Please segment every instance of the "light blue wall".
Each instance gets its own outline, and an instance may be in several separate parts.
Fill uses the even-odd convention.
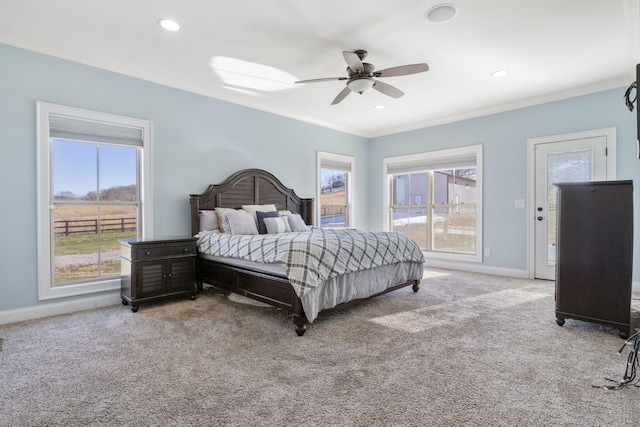
[[[469,145],[484,144],[484,247],[491,247],[492,255],[484,261],[487,267],[521,270],[527,269],[527,209],[514,209],[514,199],[527,199],[527,168],[526,145],[529,138],[611,127],[617,128],[618,152],[618,178],[638,180],[640,176],[640,160],[636,159],[634,116],[624,106],[622,88],[483,117],[368,140],[363,138],[83,65],[0,44],[0,175],[2,202],[0,260],[0,312],[51,303],[70,301],[74,298],[39,303],[37,299],[36,232],[36,100],[150,120],[153,124],[154,233],[159,236],[180,235],[189,233],[189,194],[203,191],[208,184],[220,182],[236,170],[253,167],[269,170],[303,197],[315,197],[316,150],[354,156],[356,160],[356,225],[361,228],[382,229],[382,158]],[[636,281],[640,270],[640,246],[635,238],[634,270]],[[635,210],[635,223],[640,225],[640,209]],[[635,205],[639,207],[640,193],[635,190]]]
[[[637,182],[640,178],[640,161],[636,157],[636,131],[635,116],[626,109],[623,98],[625,87],[487,116],[372,139],[369,143],[369,224],[372,229],[382,229],[382,193],[376,184],[383,181],[382,160],[389,157],[478,144],[483,144],[484,170],[484,212],[484,238],[483,247],[491,247],[491,256],[485,258],[484,265],[498,268],[527,270],[527,212],[532,208],[520,209],[514,208],[515,199],[527,199],[527,139],[604,128],[615,127],[617,134],[617,151],[618,179],[631,179]],[[640,250],[639,239],[635,239],[634,256],[635,281],[640,277]],[[635,208],[636,229],[640,228],[640,208]],[[640,206],[640,192],[637,187],[634,196],[635,207]]]
[[[64,60],[0,44],[0,175],[2,202],[0,260],[0,311],[37,305],[36,226],[36,100],[149,120],[153,122],[153,156],[154,234],[158,236],[184,235],[190,233],[189,194],[203,192],[208,184],[221,182],[234,171],[250,167],[266,169],[281,179],[285,185],[294,188],[300,197],[315,197],[316,179],[316,150],[355,156],[359,174],[366,178],[368,171],[366,163],[367,139],[129,77]],[[365,207],[367,190],[364,179],[354,202]],[[367,228],[367,211],[362,209],[357,211],[355,220],[358,226]]]

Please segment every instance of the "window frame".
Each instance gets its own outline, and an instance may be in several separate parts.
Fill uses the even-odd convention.
[[[322,228],[321,217],[321,196],[322,192],[321,171],[323,167],[323,162],[326,164],[335,164],[348,165],[347,172],[349,174],[346,185],[347,219],[346,217],[345,227],[350,228],[354,227],[354,214],[355,210],[353,205],[353,192],[355,188],[355,157],[321,151],[317,151],[317,183],[316,188],[317,196],[316,211],[317,225]]]
[[[51,228],[53,202],[51,198],[52,172],[52,141],[50,137],[50,115],[67,116],[73,118],[107,123],[115,125],[142,128],[143,144],[140,148],[138,180],[141,205],[138,234],[142,237],[151,237],[153,228],[153,210],[151,165],[152,125],[150,121],[37,101],[36,106],[36,137],[37,149],[36,153],[37,173],[37,245],[38,275],[38,301],[116,290],[120,290],[120,277],[60,286],[53,286],[51,273],[53,240]]]
[[[390,231],[391,199],[393,174],[389,172],[389,169],[399,165],[405,165],[409,169],[415,167],[415,171],[421,170],[418,164],[434,164],[439,163],[439,168],[446,167],[447,161],[453,162],[457,158],[462,158],[473,155],[476,161],[476,190],[477,194],[476,207],[476,254],[462,254],[447,252],[423,251],[426,258],[456,261],[479,262],[483,261],[483,165],[482,155],[484,147],[480,144],[471,146],[425,152],[407,155],[383,158],[383,199],[383,230]]]

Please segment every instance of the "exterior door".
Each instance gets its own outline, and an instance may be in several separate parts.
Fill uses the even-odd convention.
[[[597,136],[538,143],[534,145],[535,159],[534,173],[535,187],[534,205],[535,213],[533,218],[534,226],[535,278],[551,280],[555,280],[556,240],[556,231],[557,183],[570,182],[603,181],[607,179],[607,135],[597,135]]]

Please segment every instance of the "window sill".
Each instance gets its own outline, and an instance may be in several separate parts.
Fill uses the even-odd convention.
[[[108,291],[119,290],[121,287],[121,282],[120,277],[94,282],[61,286],[57,287],[43,286],[39,287],[38,301],[60,298],[83,295]]]

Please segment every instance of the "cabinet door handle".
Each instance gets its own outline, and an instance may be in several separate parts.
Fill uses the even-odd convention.
[[[148,256],[151,255],[151,251],[146,251],[145,254],[146,255]]]
[[[542,221],[544,218],[542,216],[538,216],[537,219],[538,221]]]
[[[185,252],[188,252],[188,248],[184,248],[183,251],[183,252],[187,253]]]

